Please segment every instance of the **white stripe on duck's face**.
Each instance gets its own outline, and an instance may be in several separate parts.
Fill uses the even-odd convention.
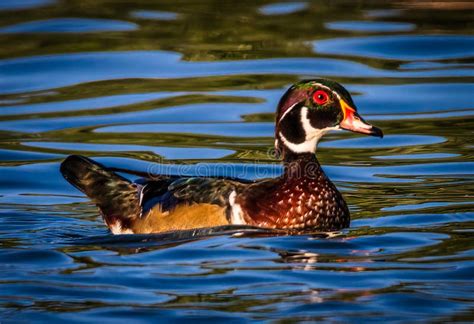
[[[309,116],[309,108],[304,106],[298,109],[298,104],[295,104],[285,112],[278,122],[279,126],[278,139],[290,150],[295,153],[315,153],[319,141],[328,131],[339,129],[339,126],[327,127],[320,129],[312,126]]]

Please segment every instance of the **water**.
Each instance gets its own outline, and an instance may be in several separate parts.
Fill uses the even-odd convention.
[[[103,1],[3,0],[0,5],[0,322],[39,321],[196,320],[325,321],[469,321],[474,319],[474,214],[473,210],[474,178],[474,48],[472,3],[466,2],[425,2],[401,1],[394,3],[300,2],[296,3],[204,1]],[[277,175],[281,168],[268,153],[273,143],[273,115],[278,99],[290,84],[305,77],[330,77],[344,84],[352,93],[362,115],[384,130],[384,140],[340,132],[330,133],[321,144],[317,156],[348,201],[353,219],[351,227],[332,237],[321,235],[282,236],[251,229],[222,228],[161,235],[114,237],[109,234],[91,202],[62,179],[58,171],[59,162],[70,153],[88,155],[108,165],[137,171],[170,172],[197,175],[222,174],[252,178]]]

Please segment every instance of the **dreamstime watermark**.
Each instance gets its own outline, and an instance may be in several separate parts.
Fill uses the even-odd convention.
[[[321,175],[321,168],[317,160],[288,162],[283,162],[275,160],[277,155],[274,149],[269,149],[264,159],[255,159],[250,163],[208,163],[186,164],[173,164],[167,163],[161,158],[155,162],[148,164],[146,172],[148,177],[156,180],[164,176],[215,177],[220,177],[240,179],[274,178],[285,174],[286,177],[295,178],[301,177],[316,178]]]

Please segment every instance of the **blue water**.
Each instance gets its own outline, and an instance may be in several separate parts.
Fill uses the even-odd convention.
[[[304,1],[296,2],[164,1],[5,0],[0,2],[0,221],[0,323],[33,322],[201,321],[208,320],[242,322],[253,321],[400,322],[469,322],[474,320],[474,98],[474,42],[470,2],[372,2]],[[338,233],[286,236],[255,229],[227,227],[153,235],[113,236],[107,230],[92,203],[63,179],[58,170],[60,162],[69,154],[84,154],[110,166],[141,172],[209,176],[222,175],[252,179],[278,175],[282,169],[272,154],[274,108],[287,87],[300,79],[325,76],[341,82],[350,90],[362,116],[384,130],[384,140],[342,132],[328,133],[316,152],[327,173],[343,193],[352,213],[351,227]]]
[[[0,33],[83,33],[90,32],[113,31],[123,31],[134,30],[138,27],[135,24],[111,20],[92,20],[72,18],[66,19],[59,19],[43,20],[19,24],[17,25],[9,26],[0,29]]]

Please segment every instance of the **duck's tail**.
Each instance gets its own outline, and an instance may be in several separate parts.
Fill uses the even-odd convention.
[[[139,188],[133,183],[108,169],[104,166],[86,157],[78,155],[71,155],[64,160],[61,165],[60,170],[65,179],[78,189],[88,196],[98,207],[107,225],[115,234],[127,231],[130,227],[132,221],[140,216],[141,212]]]

